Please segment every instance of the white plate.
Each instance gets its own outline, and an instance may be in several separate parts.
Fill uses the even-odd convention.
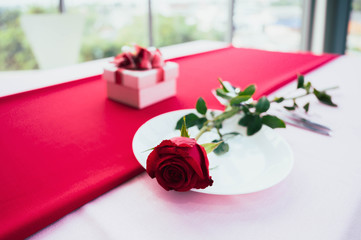
[[[194,191],[211,194],[224,195],[246,194],[263,190],[273,186],[283,180],[291,171],[293,164],[293,154],[289,145],[276,131],[264,126],[257,134],[250,136],[237,136],[228,140],[230,151],[224,155],[218,156],[213,153],[208,154],[210,165],[210,174],[214,181],[213,186],[202,189],[191,189]],[[139,128],[133,139],[133,151],[135,156],[141,165],[146,169],[146,160],[151,151],[144,151],[156,146],[163,140],[171,138],[176,136],[180,136],[180,131],[174,129],[177,121],[183,116],[191,112],[195,113],[195,110],[185,109],[166,113],[153,118],[148,121]],[[240,117],[237,116],[225,121],[221,130],[224,133],[236,131],[243,132],[245,129],[237,124]],[[210,142],[219,136],[214,132],[207,132],[197,141],[200,143]],[[195,137],[198,130],[195,126],[189,129],[190,137]]]

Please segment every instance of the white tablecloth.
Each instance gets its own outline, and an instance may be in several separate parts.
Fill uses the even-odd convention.
[[[337,84],[340,88],[331,92],[334,100],[340,107],[334,108],[323,105],[312,99],[310,116],[332,127],[334,136],[328,137],[290,126],[285,129],[276,129],[289,143],[294,153],[295,161],[294,168],[288,177],[276,186],[260,192],[245,195],[221,196],[190,192],[182,193],[164,190],[144,173],[96,199],[32,236],[30,240],[53,239],[187,239],[223,239],[282,240],[296,239],[309,240],[344,240],[361,239],[361,115],[360,111],[361,93],[361,57],[342,56],[306,75],[306,80],[311,82],[320,89]],[[277,95],[295,88],[295,83],[278,90]]]

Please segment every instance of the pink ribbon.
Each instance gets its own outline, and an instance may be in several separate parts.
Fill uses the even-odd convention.
[[[151,51],[145,48],[135,45],[135,53],[127,52],[122,53],[117,55],[113,61],[112,61],[118,68],[122,68],[136,70],[148,70],[154,68],[162,68],[164,65],[164,60],[161,53],[158,48],[153,51]]]

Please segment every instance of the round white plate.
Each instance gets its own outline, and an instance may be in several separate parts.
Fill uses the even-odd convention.
[[[293,164],[293,154],[291,149],[287,142],[275,131],[265,126],[263,126],[259,132],[252,136],[245,135],[232,137],[227,142],[231,148],[225,155],[218,156],[213,153],[208,154],[208,158],[210,163],[210,174],[214,182],[212,186],[204,189],[191,189],[194,191],[211,194],[224,195],[246,194],[263,190],[275,185],[284,179],[291,171]],[[162,140],[169,139],[176,136],[180,136],[180,131],[175,129],[176,122],[183,116],[191,112],[196,113],[194,109],[188,109],[170,112],[154,117],[142,125],[137,131],[133,139],[133,151],[135,156],[141,165],[146,169],[146,160],[151,151],[145,151],[158,145]],[[240,116],[225,120],[221,133],[233,132],[236,131],[244,133],[245,129],[237,124]],[[218,138],[216,132],[206,132],[198,141],[200,144],[212,141]],[[198,130],[195,126],[189,129],[190,137],[195,137]]]

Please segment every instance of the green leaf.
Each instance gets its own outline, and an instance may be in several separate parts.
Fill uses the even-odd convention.
[[[252,120],[248,122],[247,129],[247,135],[251,136],[258,132],[262,127],[262,121],[259,115],[253,115],[252,118]]]
[[[154,150],[156,148],[154,147],[143,151],[142,153],[144,153],[148,151]]]
[[[275,128],[285,128],[286,126],[284,122],[282,120],[275,116],[271,115],[266,115],[262,117],[262,123],[274,129]]]
[[[309,93],[312,85],[311,86],[311,82],[307,82],[305,86],[305,89],[307,93]]]
[[[229,151],[229,144],[226,143],[222,141],[221,142],[220,141],[221,140],[215,140],[212,142],[219,142],[221,143],[219,144],[220,145],[216,147],[213,152],[217,155],[221,155],[224,154]]]
[[[253,115],[250,113],[251,114],[247,114],[244,116],[239,120],[238,124],[242,126],[247,127],[247,135],[252,135],[259,131],[261,129],[262,125],[262,121],[259,115]]]
[[[313,92],[314,94],[320,102],[321,102],[327,105],[337,107],[337,105],[336,104],[332,102],[331,96],[329,95],[324,91],[319,91],[315,89],[314,90]]]
[[[275,97],[273,101],[277,103],[280,103],[284,101],[284,97]]]
[[[295,110],[297,108],[294,106],[284,106],[285,109],[291,111]]]
[[[298,106],[296,102],[296,99],[293,99],[293,106],[296,108],[298,108]]]
[[[187,128],[189,128],[196,125],[198,120],[199,120],[199,117],[193,113],[192,113],[185,115],[186,125]],[[178,120],[175,128],[176,130],[180,130],[183,124],[183,116],[182,118]]]
[[[199,130],[200,129],[201,129],[206,121],[207,121],[207,118],[203,117],[204,118],[199,118],[196,123],[196,124]]]
[[[303,106],[303,107],[306,113],[309,111],[309,107],[310,103],[308,103]]]
[[[242,107],[241,107],[243,112],[246,114],[250,113],[249,107],[246,105],[242,105]]]
[[[231,82],[223,81],[223,89],[227,92],[228,90],[228,93],[235,94],[235,87],[231,85],[233,84],[229,83]]]
[[[269,100],[265,97],[261,97],[263,98],[259,99],[256,105],[256,111],[259,113],[265,112],[269,109],[270,105],[270,104]]]
[[[232,97],[228,95],[226,91],[223,89],[220,88],[216,89],[216,91],[217,96],[218,96],[228,100],[232,99]]]
[[[240,135],[240,133],[238,132],[231,132],[223,134],[223,138],[224,137],[229,135],[234,136]]]
[[[214,123],[214,127],[217,129],[221,129],[223,127],[222,122],[223,124],[223,120],[221,119],[217,120],[215,120]]]
[[[224,90],[224,92],[228,93],[229,91],[230,90],[226,88],[228,87],[224,86],[226,85],[224,81],[223,83],[223,80],[220,78],[218,78],[218,82],[219,81],[221,85],[223,90]]]
[[[183,123],[181,129],[181,135],[182,137],[186,137],[189,138],[188,129],[187,131],[186,122],[186,118],[184,115],[183,119]]]
[[[250,85],[247,87],[237,95],[241,96],[248,95],[252,96],[254,93],[256,89],[256,87],[253,83],[252,85]]]
[[[205,115],[207,111],[207,107],[205,102],[203,98],[201,97],[197,100],[196,107],[197,112],[203,115]]]
[[[233,105],[239,105],[239,104],[248,100],[251,98],[251,95],[241,95],[243,96],[238,96],[234,97],[230,100],[230,104]]]
[[[293,106],[284,106],[285,109],[291,111],[296,110],[294,109],[298,108],[298,106],[296,102],[296,99],[294,99],[293,102]]]
[[[203,146],[206,151],[207,154],[211,153],[211,152],[219,146],[222,142],[221,140],[220,142],[212,143],[205,143],[200,145]]]
[[[238,124],[242,126],[246,126],[244,127],[248,126],[249,122],[253,120],[253,116],[251,114],[247,114],[245,115],[239,120]]]
[[[297,89],[300,88],[304,88],[304,76],[302,75],[298,75],[298,78]]]

